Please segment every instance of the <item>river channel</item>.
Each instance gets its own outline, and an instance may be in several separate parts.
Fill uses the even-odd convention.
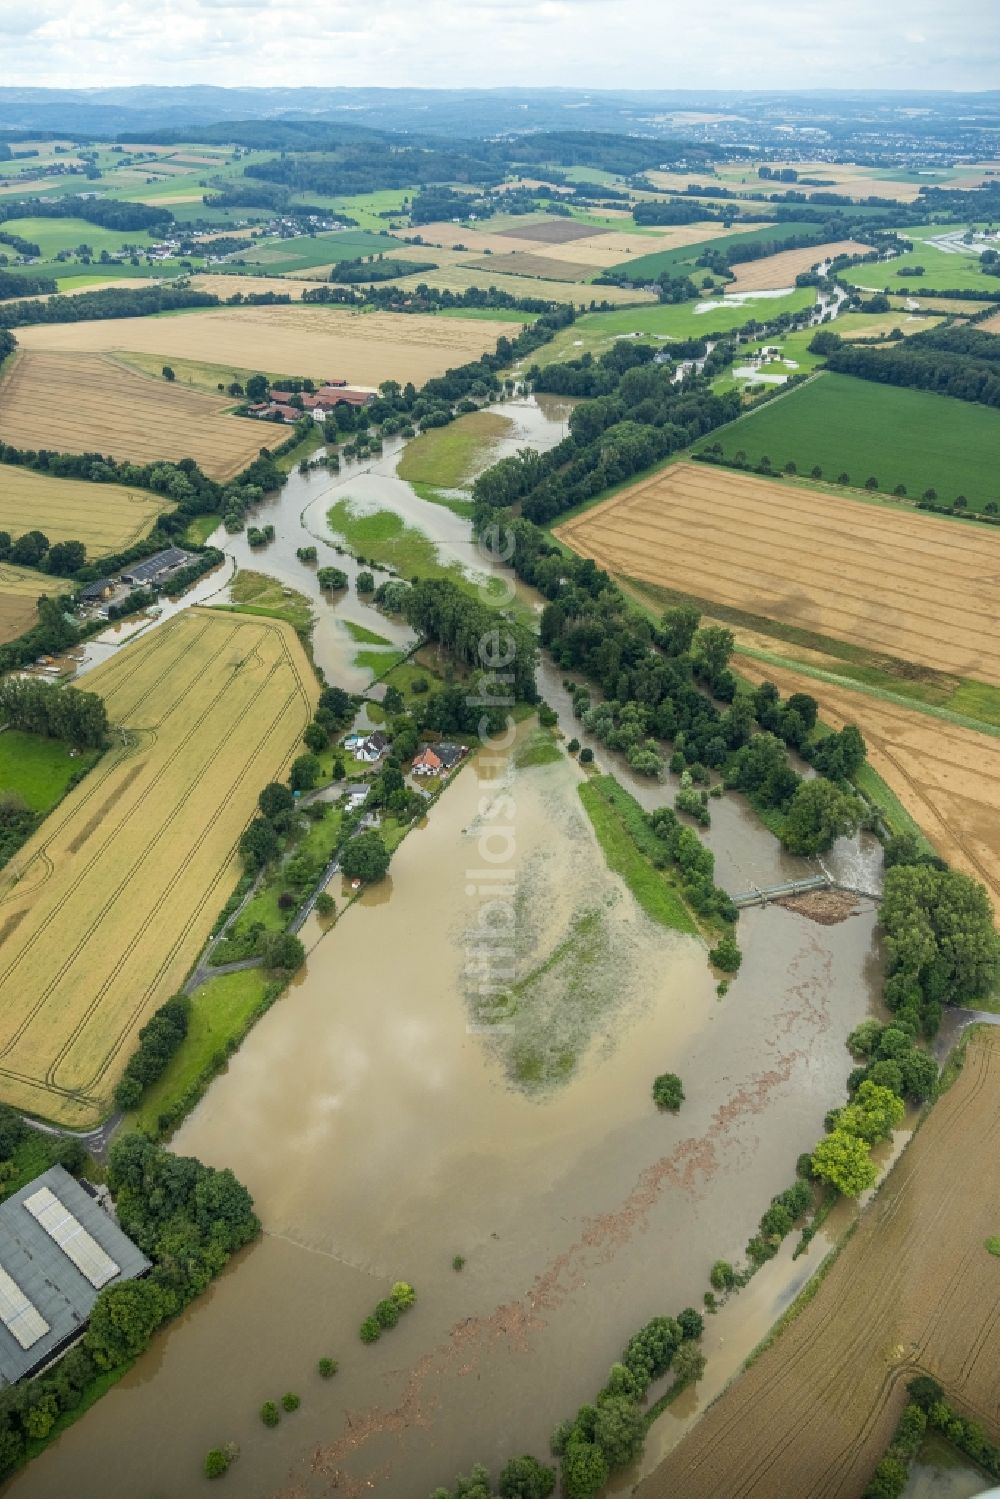
[[[832,927],[776,907],[746,910],[738,927],[744,966],[721,1000],[701,942],[654,926],[606,864],[576,792],[582,773],[574,761],[518,767],[530,722],[503,751],[480,751],[394,856],[389,879],[354,905],[328,933],[306,926],[307,963],[174,1137],[173,1149],[234,1170],[252,1191],[265,1231],[93,1409],[10,1484],[15,1499],[183,1499],[202,1490],[201,1461],[208,1448],[234,1441],[241,1455],[224,1480],[227,1493],[247,1499],[377,1495],[419,1499],[479,1459],[494,1468],[516,1451],[547,1452],[550,1430],[596,1392],[627,1337],[651,1316],[700,1302],[715,1258],[737,1259],[771,1196],[792,1182],[797,1154],[813,1146],[852,1066],[843,1038],[874,1007],[880,976],[872,903]],[[472,563],[467,522],[414,496],[388,454],[367,473],[296,475],[263,512],[278,530],[273,545],[251,554],[243,536],[218,538],[232,558],[319,598],[295,548],[322,535],[325,509],[343,491],[397,510],[453,556]],[[825,1252],[823,1235],[795,1262],[789,1245],[706,1329],[707,1378],[655,1424],[644,1463],[651,1468],[770,1324]],[[718,881],[732,889],[810,870],[788,857],[735,796],[711,804]],[[314,651],[329,680],[352,686],[354,643],[339,621],[347,617],[402,645],[407,635],[351,593],[321,614]],[[484,962],[510,966],[519,1001],[506,1032],[484,1025],[478,990]],[[358,1341],[358,1324],[398,1278],[415,1284],[417,1305],[372,1347]],[[510,442],[557,440],[562,417],[529,401],[500,408],[536,432]],[[677,1116],[659,1114],[649,1099],[652,1076],[665,1069],[681,1074],[687,1099]],[[539,1088],[524,1056],[554,1037],[564,1081]],[[559,673],[543,667],[539,683],[567,732],[578,732]],[[874,881],[878,862],[871,846],[846,842],[834,852],[843,867]],[[673,785],[638,780],[617,763],[613,769],[647,807],[673,802]],[[302,1406],[269,1431],[257,1411],[290,1390]],[[499,939],[490,920],[500,888],[511,916]],[[325,1355],[340,1361],[335,1379],[320,1380],[315,1363]],[[616,1487],[625,1493],[644,1471],[639,1467]]]

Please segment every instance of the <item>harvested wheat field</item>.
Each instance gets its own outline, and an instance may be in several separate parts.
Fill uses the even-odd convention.
[[[232,400],[201,394],[127,369],[112,359],[88,353],[37,352],[19,349],[0,382],[0,438],[21,448],[45,448],[72,453],[95,452],[141,463],[192,457],[210,477],[224,481],[242,470],[258,453],[263,440],[257,423],[228,415]],[[73,328],[97,328],[97,324],[72,324]],[[47,325],[50,331],[65,325]]]
[[[795,287],[797,275],[808,271],[818,263],[842,255],[868,254],[871,246],[852,240],[841,240],[817,246],[785,251],[757,260],[734,264],[736,280],[727,284],[726,290],[735,293]]]
[[[697,464],[679,463],[668,467],[555,529],[555,534],[576,551],[615,573],[886,652],[903,660],[992,683],[1000,683],[1000,538],[992,530],[803,489],[785,481],[773,481]]]
[[[976,325],[979,330],[994,333],[1000,333],[1000,312],[996,312],[988,318]]]
[[[86,779],[66,798],[0,876],[0,991],[7,997],[0,1013],[0,1097],[69,1126],[93,1125],[109,1108],[111,1093],[143,1022],[182,982],[238,878],[237,843],[264,784],[282,777],[299,748],[318,690],[295,632],[281,622],[191,608],[119,652],[84,680],[105,699],[114,729],[112,747]]]
[[[269,292],[299,300],[305,291],[315,289],[324,283],[323,278],[318,278],[315,270],[311,269],[294,278],[262,277],[208,272],[192,276],[189,281],[193,289],[213,294],[224,300],[239,293],[245,296]]]
[[[739,223],[727,232],[717,220],[702,223],[659,227],[652,231],[608,230],[589,225],[587,236],[552,243],[558,254],[551,257],[592,271],[617,266],[631,258],[706,241],[723,233],[742,232]],[[536,253],[547,243],[544,239],[529,232],[526,226],[497,231],[471,229],[451,223],[420,225],[420,233],[427,247],[463,245],[470,255],[490,254],[507,259],[511,251],[529,255]],[[763,226],[755,223],[744,228],[760,230]]]
[[[19,331],[19,342],[25,350],[54,350],[94,353],[119,351],[156,354],[168,361],[172,356],[255,369],[265,354],[269,367],[319,378],[342,376],[357,385],[375,387],[388,378],[421,384],[451,368],[493,351],[500,336],[510,336],[510,323],[487,320],[384,313],[359,313],[329,307],[276,305],[209,309],[166,318],[131,318],[64,324],[37,325]],[[239,429],[252,425],[234,418]],[[257,434],[254,449],[261,444]]]
[[[76,540],[83,542],[90,557],[120,551],[138,541],[150,530],[158,514],[169,507],[166,500],[145,490],[50,476],[14,466],[0,464],[0,528],[16,537],[32,529],[39,529],[53,542]]]
[[[943,858],[985,885],[1000,918],[1000,738],[975,732],[926,713],[783,668],[741,656],[739,673],[756,683],[766,679],[774,682],[784,695],[801,690],[818,698],[822,720],[836,730],[851,722],[859,727],[868,745],[868,759]]]
[[[886,1447],[904,1403],[906,1381],[921,1371],[939,1380],[957,1407],[980,1422],[994,1441],[1000,1434],[1000,1301],[997,1296],[998,1265],[983,1244],[996,1230],[1000,1204],[989,1166],[1000,1148],[1000,1030],[989,1028],[971,1039],[963,1072],[909,1144],[815,1296],[773,1344],[703,1415],[691,1433],[636,1491],[642,1499],[779,1499],[858,1499]]]
[[[393,288],[405,292],[414,290],[420,285],[460,292],[474,287],[504,291],[515,297],[530,296],[588,307],[592,301],[607,302],[616,307],[657,302],[656,294],[639,287],[594,286],[580,282],[581,269],[543,257],[508,256],[487,258],[460,266],[450,265],[396,279],[392,282]],[[567,280],[553,280],[540,276],[535,278],[531,267],[520,276],[510,273],[514,261],[544,268],[554,265],[561,272],[569,273]],[[532,276],[532,285],[525,285],[525,276]]]
[[[42,594],[51,595],[66,591],[70,586],[68,582],[4,562],[0,566],[0,645],[13,640],[31,628],[37,621],[37,600]]]

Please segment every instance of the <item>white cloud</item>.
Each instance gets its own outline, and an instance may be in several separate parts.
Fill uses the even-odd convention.
[[[169,84],[470,87],[567,85],[595,88],[991,88],[1000,74],[1000,35],[993,0],[963,0],[961,20],[935,0],[887,0],[877,8],[867,0],[777,0],[716,0],[709,10],[696,14],[685,0],[427,0],[419,6],[397,0],[369,0],[363,7],[320,7],[298,0],[174,0],[168,7],[141,0],[65,0],[55,7],[26,7],[21,0],[0,0],[4,85],[79,87],[137,84]]]

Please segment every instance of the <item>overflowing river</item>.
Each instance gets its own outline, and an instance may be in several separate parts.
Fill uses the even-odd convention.
[[[745,912],[739,926],[744,966],[720,1000],[700,942],[653,925],[607,866],[576,793],[582,773],[573,760],[519,769],[528,723],[503,752],[480,752],[394,856],[390,878],[352,907],[328,934],[306,926],[306,968],[257,1026],[173,1140],[174,1149],[235,1170],[253,1193],[265,1231],[93,1409],[10,1484],[15,1499],[184,1499],[201,1488],[200,1464],[207,1449],[235,1441],[241,1456],[225,1479],[226,1493],[248,1499],[375,1494],[416,1499],[480,1460],[495,1468],[514,1452],[547,1452],[550,1430],[596,1392],[627,1337],[649,1317],[700,1302],[715,1258],[737,1259],[771,1196],[792,1182],[797,1154],[813,1146],[852,1066],[843,1038],[871,1010],[879,979],[872,909],[828,927],[776,907]],[[646,1453],[650,1466],[760,1336],[824,1252],[821,1238],[794,1263],[790,1244],[706,1330],[707,1379],[656,1423]],[[243,537],[224,539],[229,554],[305,592],[312,575],[294,556],[341,488],[358,495],[357,472],[337,481],[322,472],[294,477],[270,508],[279,539],[247,557]],[[734,796],[711,802],[718,881],[732,889],[804,873]],[[517,1001],[507,1032],[489,1028],[479,1004],[485,913],[500,884],[514,919],[485,960],[511,966]],[[372,467],[379,497],[446,547],[468,546],[468,524],[412,495],[388,457]],[[354,595],[322,615],[315,654],[332,680],[348,682],[353,643],[337,621],[346,616],[404,644],[405,638]],[[358,1341],[357,1326],[398,1278],[416,1285],[417,1305],[372,1347]],[[658,1114],[649,1097],[653,1075],[670,1069],[682,1077],[687,1098],[678,1116]],[[564,1061],[562,1084],[538,1089],[529,1062],[544,1030]],[[673,802],[673,785],[638,780],[616,763],[614,770],[647,807]],[[543,666],[540,687],[570,733],[570,702],[558,672]],[[258,1409],[291,1390],[303,1403],[272,1432],[261,1424]],[[872,849],[854,844],[836,853],[875,877]],[[340,1360],[338,1376],[323,1382],[315,1365],[325,1355]]]

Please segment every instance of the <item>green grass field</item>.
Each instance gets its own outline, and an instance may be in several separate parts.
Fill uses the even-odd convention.
[[[491,445],[512,430],[512,420],[497,413],[475,412],[462,416],[447,426],[429,429],[407,443],[403,450],[396,470],[399,477],[412,483],[446,488],[458,488],[469,482],[489,461]]]
[[[136,1113],[129,1117],[129,1125],[156,1135],[158,1118],[202,1078],[217,1057],[225,1054],[229,1042],[241,1038],[259,1007],[264,1004],[272,984],[267,974],[258,967],[208,979],[194,994],[187,1036],[161,1078],[148,1089]]]
[[[248,264],[263,268],[272,273],[285,273],[381,253],[388,253],[399,246],[399,241],[387,236],[360,230],[348,230],[332,233],[286,239],[261,240],[256,242],[244,257]]]
[[[146,246],[152,243],[148,233],[140,230],[116,231],[105,229],[81,219],[26,218],[10,219],[3,226],[4,231],[40,245],[43,259],[49,260],[60,250],[72,250],[82,243],[89,245],[96,255],[104,248],[111,252],[118,251],[124,243]]]
[[[914,250],[888,262],[855,266],[840,273],[845,282],[861,287],[896,291],[905,286],[910,292],[958,290],[976,291],[984,295],[1000,291],[1000,279],[983,274],[978,257],[956,253],[947,253],[927,244],[915,244]],[[914,266],[924,266],[924,275],[912,275]],[[944,226],[934,226],[934,232],[941,233]],[[910,230],[902,230],[903,234],[910,237]]]
[[[816,297],[812,288],[800,288],[783,297],[749,298],[739,301],[713,298],[719,304],[699,313],[700,302],[646,305],[584,314],[532,356],[541,365],[571,359],[588,352],[596,356],[607,351],[618,338],[633,337],[644,343],[664,343],[671,339],[682,339],[728,332],[753,320],[762,322],[783,312],[795,312],[811,306]]]
[[[763,363],[753,375],[736,379],[727,374],[713,382],[714,388],[721,391],[735,385],[743,386],[753,382],[757,375],[780,374],[786,375],[811,373],[824,364],[824,356],[810,352],[809,345],[817,332],[816,328],[808,328],[781,335],[775,335],[741,346],[733,368],[745,368],[750,355],[759,353],[763,347],[780,348],[779,358]],[[876,337],[895,328],[906,336],[937,326],[941,320],[938,316],[916,317],[903,310],[884,314],[844,313],[830,325],[841,337]],[[785,365],[784,360],[792,361],[792,365]]]
[[[693,275],[696,271],[695,262],[710,242],[714,248],[723,249],[737,243],[748,244],[764,240],[786,241],[799,234],[814,233],[817,225],[798,221],[787,221],[738,234],[727,233],[719,224],[719,232],[714,234],[708,230],[704,241],[670,250],[660,251],[631,260],[620,267],[624,275],[633,282],[644,282],[655,279],[665,270],[677,275]]]
[[[0,791],[17,793],[33,812],[46,813],[59,802],[73,779],[88,771],[100,757],[98,751],[88,751],[71,758],[67,745],[61,740],[46,738],[17,730],[7,730],[0,734]]]
[[[763,406],[713,435],[729,458],[742,449],[752,465],[767,455],[777,469],[793,459],[804,476],[818,464],[826,481],[834,482],[842,471],[848,473],[851,485],[862,488],[869,476],[877,477],[879,490],[889,494],[902,483],[911,499],[934,487],[941,502],[949,503],[964,493],[970,509],[982,509],[987,501],[1000,498],[1000,481],[993,456],[1000,452],[1000,413],[987,407],[928,392],[890,386],[825,372],[808,383]]]
[[[654,836],[645,827],[644,815],[638,805],[610,776],[598,776],[578,785],[579,794],[610,869],[622,877],[640,906],[651,919],[666,927],[693,935],[697,933],[697,927],[680,894],[669,881],[669,876],[655,867],[636,841],[635,833],[645,830],[650,840]]]

